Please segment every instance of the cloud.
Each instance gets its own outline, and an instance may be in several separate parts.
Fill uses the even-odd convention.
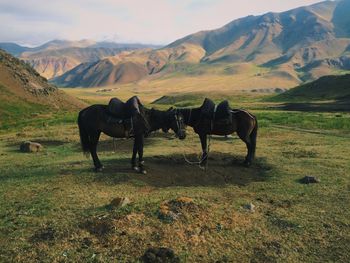
[[[58,1],[36,0],[0,0],[0,41],[12,41],[23,43],[38,44],[54,38],[78,40],[83,38],[102,39],[112,39],[121,42],[138,42],[162,44],[166,44],[186,35],[202,30],[217,28],[237,18],[253,14],[260,14],[270,11],[281,11],[302,5],[313,4],[318,0],[268,0],[264,1],[258,0],[154,0],[150,1],[130,0],[62,0]]]

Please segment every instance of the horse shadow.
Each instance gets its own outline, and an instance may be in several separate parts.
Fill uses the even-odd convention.
[[[132,170],[130,166],[130,158],[122,158],[106,160],[104,162],[105,167],[103,171],[95,174],[94,181],[105,183],[109,185],[125,183],[130,183],[143,186],[164,187],[172,187],[181,186],[185,187],[204,186],[219,186],[232,185],[245,186],[255,182],[260,182],[268,180],[268,173],[273,167],[267,163],[265,158],[257,158],[254,163],[248,168],[242,165],[244,158],[225,153],[213,152],[209,157],[206,169],[201,168],[197,165],[191,165],[186,162],[183,155],[179,154],[154,156],[144,158],[147,174],[141,174]],[[192,160],[196,160],[198,156],[190,155],[186,157]]]

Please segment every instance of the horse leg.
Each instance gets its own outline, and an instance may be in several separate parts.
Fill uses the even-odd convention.
[[[252,162],[253,152],[253,147],[250,136],[247,132],[242,130],[238,130],[237,133],[240,139],[245,142],[247,149],[247,154],[245,158],[244,165],[248,167],[250,166]]]
[[[138,154],[139,160],[138,160],[140,171],[141,173],[145,174],[147,173],[144,167],[143,154],[144,140],[144,136],[142,133],[139,138],[138,150]]]
[[[202,154],[201,158],[200,165],[204,165],[204,167],[207,161],[208,156],[207,149],[207,134],[200,134],[199,136],[200,138],[202,150]]]
[[[131,165],[132,169],[138,172],[140,171],[138,166],[136,164],[136,157],[138,150],[138,141],[137,136],[135,136],[134,141],[133,148],[133,152],[131,161]]]
[[[93,162],[95,167],[95,171],[98,172],[102,171],[103,167],[103,166],[100,161],[97,154],[97,146],[100,136],[100,132],[95,132],[97,133],[91,136],[90,137],[90,144],[91,142],[90,148],[90,152],[93,159]]]

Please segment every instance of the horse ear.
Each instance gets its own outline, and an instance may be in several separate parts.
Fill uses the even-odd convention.
[[[167,110],[168,112],[173,110],[175,108],[171,107]]]

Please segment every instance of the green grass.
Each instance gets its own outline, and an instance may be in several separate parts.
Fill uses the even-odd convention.
[[[9,92],[3,87],[0,84],[0,97],[5,98],[0,105],[0,134],[20,129],[29,128],[27,127],[40,128],[45,127],[49,125],[55,125],[63,123],[71,123],[76,122],[77,117],[77,113],[71,112],[61,111],[54,111],[47,106],[39,104],[33,103],[23,100],[18,99],[15,95]]]
[[[257,113],[260,126],[266,127],[270,127],[272,125],[283,125],[291,128],[295,127],[296,128],[307,129],[321,131],[327,131],[331,130],[339,132],[345,134],[350,134],[350,113],[315,113],[297,112],[275,111],[261,111]]]
[[[257,116],[260,124],[256,163],[248,169],[241,165],[245,155],[245,146],[239,139],[227,140],[215,138],[211,139],[211,151],[207,173],[183,161],[183,154],[193,161],[200,151],[199,138],[189,130],[187,140],[182,142],[169,135],[156,134],[146,139],[145,156],[148,175],[140,175],[129,170],[132,141],[117,140],[117,153],[113,153],[113,144],[109,138],[103,135],[99,148],[100,157],[105,166],[104,173],[93,173],[91,159],[85,159],[80,150],[78,132],[75,122],[77,113],[57,113],[29,119],[25,122],[17,122],[0,134],[0,198],[6,202],[0,202],[0,262],[136,262],[149,246],[171,247],[183,262],[349,262],[350,222],[350,212],[347,208],[350,199],[349,114],[294,112],[267,110],[260,97],[238,96],[229,96],[231,104],[245,106]],[[193,209],[185,210],[178,221],[168,222],[158,218],[160,205],[164,202],[181,196],[192,198],[195,205]],[[167,108],[171,104],[189,106],[200,104],[203,95],[190,95],[170,100],[158,107]],[[42,142],[45,151],[35,154],[25,154],[18,151],[21,140],[32,140]],[[133,202],[124,208],[111,209],[107,206],[113,198],[128,196]],[[322,182],[312,185],[301,185],[298,180],[306,175],[317,176]],[[252,214],[242,207],[249,202],[256,206],[256,211]],[[222,99],[218,94],[215,100]]]

